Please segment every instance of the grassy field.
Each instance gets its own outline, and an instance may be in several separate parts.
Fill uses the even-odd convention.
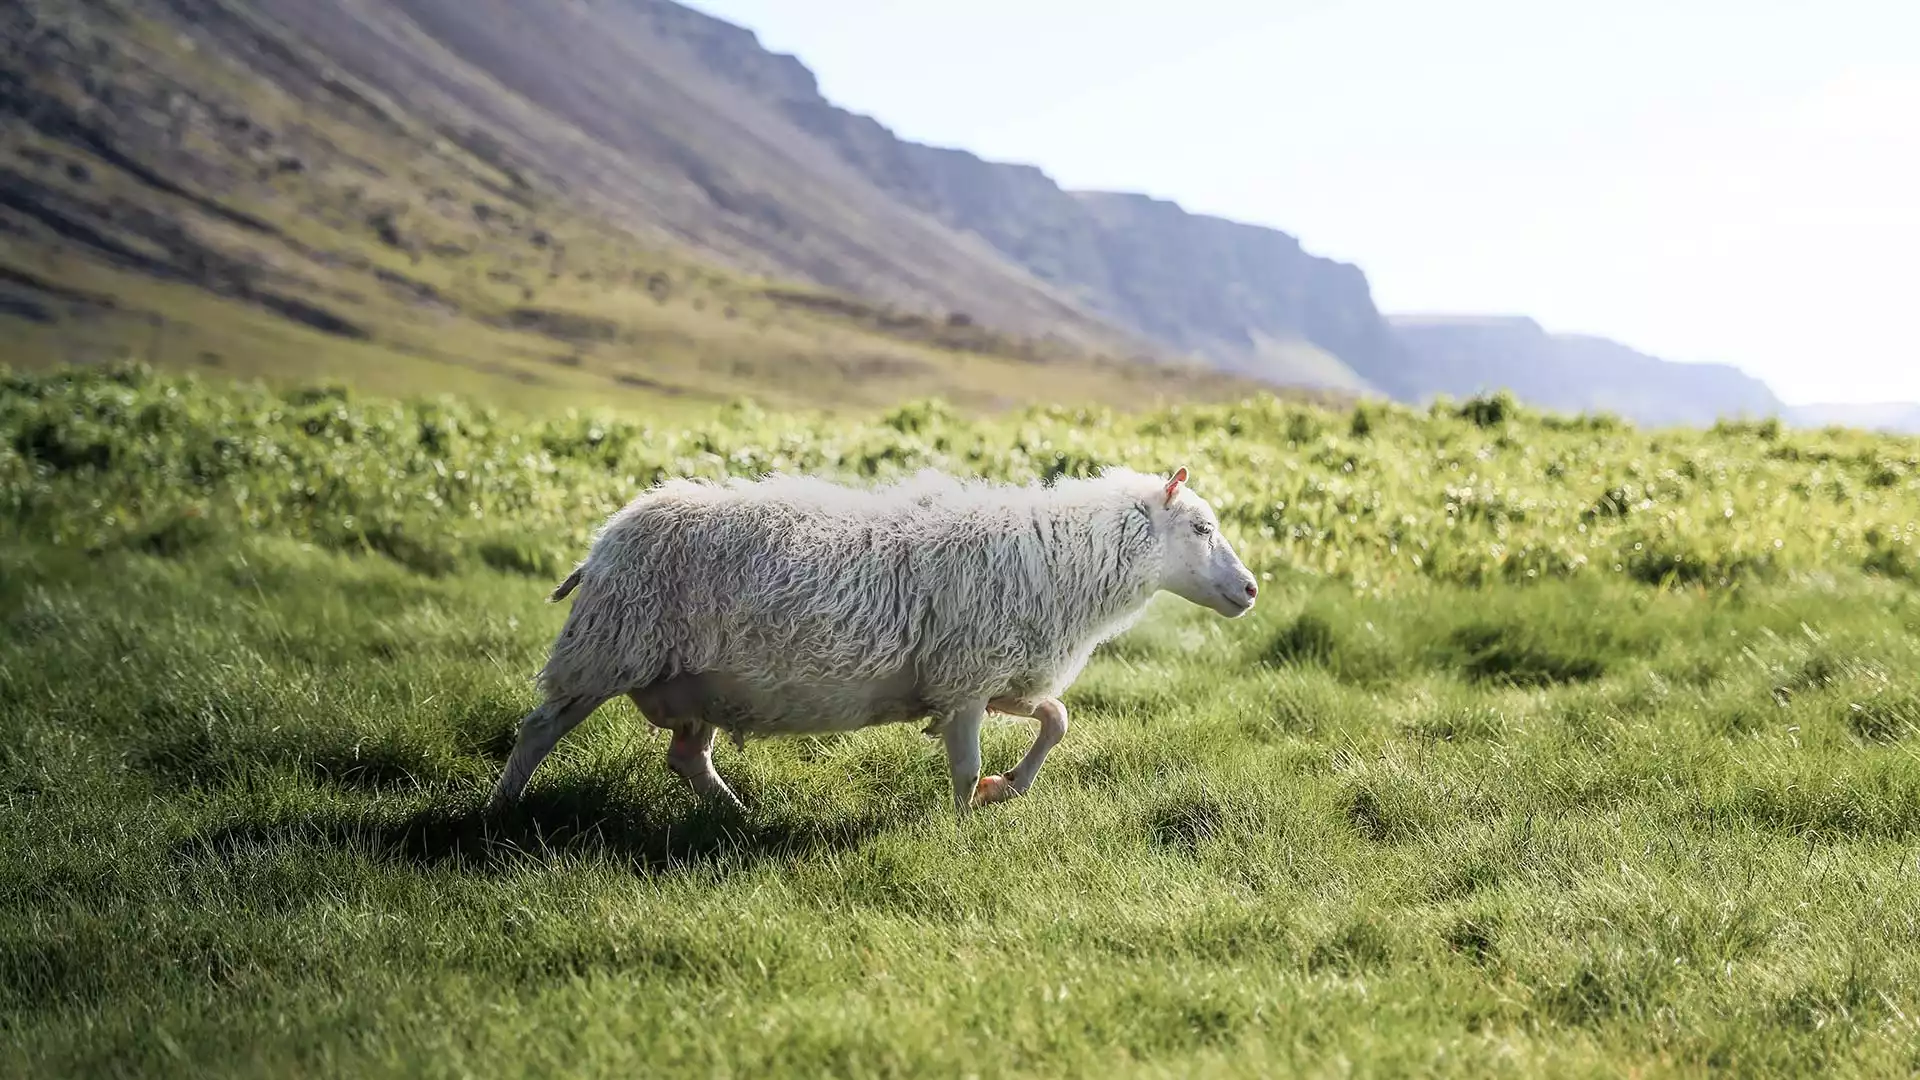
[[[1920,514],[1920,441],[1755,426],[1663,433],[1521,413],[1499,398],[1452,407],[1331,412],[1265,399],[1131,416],[1053,409],[972,421],[922,403],[863,421],[732,410],[688,429],[592,415],[516,421],[459,404],[233,388],[123,370],[5,376],[0,399],[0,1075],[1129,1075],[1909,1075],[1920,1068],[1920,658],[1912,539]],[[796,469],[872,477],[928,465],[1014,478],[1083,472],[1107,461],[1163,470],[1184,463],[1265,587],[1257,614],[1231,623],[1170,600],[1105,650],[1066,699],[1076,724],[1031,795],[955,824],[938,747],[910,727],[717,751],[748,812],[700,806],[662,766],[664,745],[620,702],[565,741],[515,813],[488,819],[479,810],[564,608],[542,600],[603,513],[658,476]],[[988,767],[1011,764],[1031,732],[1010,720],[989,727]]]

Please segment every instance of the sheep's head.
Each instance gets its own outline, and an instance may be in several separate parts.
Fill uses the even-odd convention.
[[[1253,608],[1258,589],[1254,578],[1219,530],[1218,519],[1209,504],[1186,486],[1189,471],[1182,465],[1165,484],[1161,497],[1149,504],[1156,532],[1162,537],[1164,554],[1161,588],[1230,618],[1241,616]]]

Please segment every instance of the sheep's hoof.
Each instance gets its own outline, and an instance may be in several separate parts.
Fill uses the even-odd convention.
[[[989,805],[1010,799],[1021,794],[1011,782],[1001,775],[986,776],[978,781],[972,796],[972,805],[977,806]]]

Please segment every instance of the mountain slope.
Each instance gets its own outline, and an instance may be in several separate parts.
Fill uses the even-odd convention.
[[[244,374],[332,373],[390,391],[483,387],[518,401],[753,397],[854,406],[928,392],[983,406],[1015,399],[1076,398],[1121,402],[1245,391],[1242,379],[1122,362],[1146,351],[987,248],[879,195],[807,137],[697,70],[697,55],[640,25],[641,4],[525,6],[497,0],[263,0],[23,0],[0,9],[0,317],[7,332],[0,355],[19,363],[126,354]]]
[[[1101,202],[1066,193],[1035,168],[985,163],[973,155],[903,142],[874,121],[839,110],[823,97],[811,72],[793,58],[765,51],[749,31],[663,0],[600,0],[535,11],[510,0],[392,0],[386,11],[299,0],[267,0],[264,6],[366,79],[413,100],[450,89],[422,86],[436,47],[455,58],[469,76],[497,82],[540,109],[527,117],[485,116],[550,161],[577,159],[565,172],[579,190],[625,206],[689,245],[738,265],[883,299],[956,308],[1006,327],[1105,344],[1117,338],[1205,358],[1223,367],[1277,381],[1361,386],[1342,360],[1375,365],[1392,346],[1356,269],[1305,255],[1290,236],[1185,214],[1170,205],[1120,196]],[[611,155],[623,165],[585,168]]]
[[[550,6],[491,0],[31,0],[13,11],[17,42],[46,37],[59,48],[11,52],[6,73],[24,89],[9,112],[36,136],[65,142],[74,124],[43,125],[47,100],[94,126],[81,151],[110,147],[147,173],[203,196],[200,216],[245,200],[257,222],[366,234],[419,266],[471,244],[471,206],[487,202],[494,233],[509,207],[538,203],[545,235],[569,231],[563,262],[618,272],[611,246],[638,246],[751,277],[799,281],[928,318],[995,328],[1038,347],[1137,358],[1188,356],[1266,382],[1364,389],[1353,368],[1377,367],[1390,342],[1358,270],[1305,255],[1291,236],[1190,215],[1151,199],[1067,194],[1036,169],[988,164],[961,152],[914,146],[826,103],[805,66],[762,49],[750,32],[663,0],[587,0]],[[22,196],[39,207],[72,190],[55,173],[48,190]]]
[[[1425,401],[1439,395],[1462,397],[1503,388],[1533,406],[1558,411],[1606,411],[1649,425],[1703,425],[1722,418],[1779,416],[1784,407],[1764,383],[1726,365],[1674,363],[1645,354],[1608,339],[1586,335],[1548,333],[1534,320],[1522,317],[1394,316],[1390,321],[1409,357],[1409,363],[1382,382],[1385,391],[1409,401]]]
[[[1528,320],[1383,319],[1359,268],[1308,254],[1289,234],[1205,216],[1147,196],[1065,190],[1038,169],[902,141],[875,120],[833,106],[799,60],[764,50],[751,32],[665,0],[18,0],[0,10],[0,195],[1,357],[23,360],[126,353],[250,374],[325,371],[399,391],[484,384],[517,399],[757,397],[850,406],[936,392],[971,406],[1038,398],[1117,401],[1237,392],[1258,382],[1419,399],[1503,387],[1544,408],[1612,410],[1648,423],[1689,423],[1779,408],[1766,387],[1727,368],[1669,364],[1608,341],[1547,334]]]
[[[1115,345],[1122,337],[993,253],[880,195],[830,153],[786,124],[751,93],[717,71],[700,38],[675,32],[705,18],[675,5],[618,0],[548,5],[511,0],[392,0],[379,4],[329,0],[262,0],[257,6],[370,86],[433,116],[444,127],[480,131],[552,176],[567,194],[739,269],[806,281],[868,297],[945,311],[956,308],[1013,331],[1056,334],[1087,344]],[[795,64],[760,74],[769,85],[812,85],[812,76]]]

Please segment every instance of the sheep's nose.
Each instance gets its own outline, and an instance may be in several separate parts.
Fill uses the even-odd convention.
[[[1245,590],[1247,596],[1250,600],[1256,598],[1258,591],[1258,586],[1250,581],[1246,586]]]

